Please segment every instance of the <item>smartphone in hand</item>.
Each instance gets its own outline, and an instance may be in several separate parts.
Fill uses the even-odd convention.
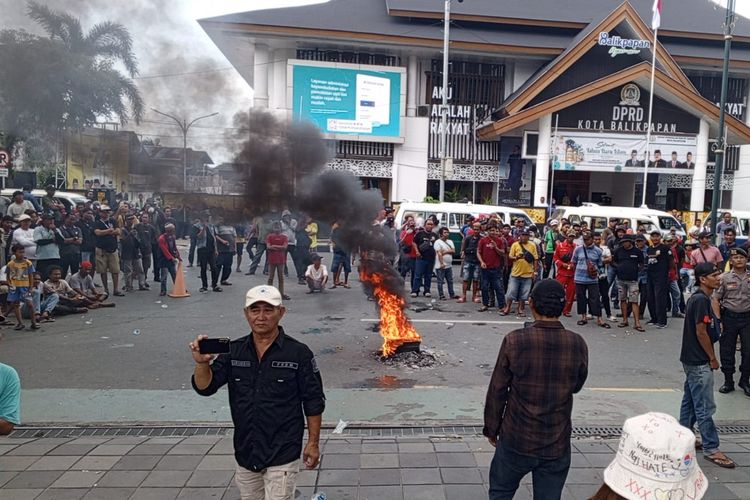
[[[207,338],[203,339],[199,342],[199,350],[200,354],[221,354],[230,352],[230,338]]]

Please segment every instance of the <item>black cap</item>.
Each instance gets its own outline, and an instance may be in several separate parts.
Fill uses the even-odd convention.
[[[652,230],[649,234],[652,235],[656,235],[654,234],[661,235],[661,232],[657,229]]]
[[[558,300],[561,302],[565,302],[565,291],[561,283],[554,279],[544,279],[536,283],[529,296],[536,302],[554,300]]]
[[[699,239],[708,238],[710,239],[713,238],[713,233],[709,232],[701,232],[698,237]]]
[[[696,265],[694,269],[694,276],[697,281],[701,277],[707,276],[715,273],[716,272],[720,271],[715,264],[707,262],[703,262]]]
[[[647,241],[646,239],[643,235],[639,234],[637,235],[636,235],[635,239],[636,243],[638,241],[643,241],[643,242]]]
[[[310,257],[311,261],[322,260],[322,256],[316,253],[314,253],[310,255]]]
[[[46,213],[41,216],[42,220],[54,220],[54,216],[51,214]]]
[[[741,255],[747,258],[748,255],[746,250],[742,248],[738,247],[730,249],[730,255]]]
[[[632,243],[636,240],[635,239],[634,235],[630,234],[625,234],[621,239],[622,243],[623,242],[627,241]]]

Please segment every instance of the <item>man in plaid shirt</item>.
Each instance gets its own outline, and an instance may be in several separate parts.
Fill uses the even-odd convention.
[[[534,498],[545,499],[557,499],[561,497],[571,460],[571,417],[574,394],[580,391],[588,375],[588,351],[586,343],[580,335],[565,329],[559,321],[565,304],[565,290],[557,280],[546,279],[539,282],[531,292],[529,303],[535,322],[528,327],[510,332],[503,340],[486,398],[483,433],[496,448],[490,471],[489,500],[512,499],[523,477],[530,472],[533,476]]]

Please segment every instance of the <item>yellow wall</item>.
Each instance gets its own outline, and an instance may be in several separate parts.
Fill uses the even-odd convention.
[[[87,129],[78,133],[71,133],[68,137],[66,147],[67,189],[83,189],[84,180],[98,178],[104,187],[108,182],[112,180],[114,189],[120,190],[121,182],[125,182],[127,186],[131,158],[130,145],[132,132],[119,132],[96,129]],[[79,181],[74,186],[74,180]]]

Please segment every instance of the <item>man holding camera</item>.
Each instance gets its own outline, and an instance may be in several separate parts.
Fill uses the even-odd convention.
[[[207,345],[212,341],[203,334],[189,344],[195,363],[192,386],[199,395],[208,396],[215,394],[224,384],[228,384],[230,409],[235,427],[234,444],[237,467],[236,482],[243,500],[290,500],[294,497],[296,477],[300,466],[300,454],[307,469],[316,468],[320,457],[319,442],[322,415],[325,405],[322,381],[314,355],[307,346],[285,334],[279,323],[285,312],[281,293],[274,286],[262,285],[250,289],[246,295],[244,313],[251,330],[250,334],[226,344],[228,350],[216,356],[201,347],[202,342],[208,340]],[[302,453],[305,416],[308,428],[308,441]]]

